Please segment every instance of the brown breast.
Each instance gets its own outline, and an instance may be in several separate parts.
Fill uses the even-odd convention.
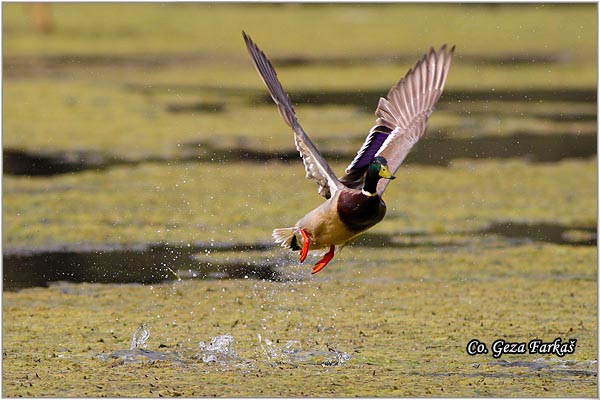
[[[341,221],[351,230],[358,232],[368,229],[382,220],[386,212],[386,206],[382,199],[378,196],[367,196],[358,190],[344,190],[340,195],[337,206],[337,210]]]

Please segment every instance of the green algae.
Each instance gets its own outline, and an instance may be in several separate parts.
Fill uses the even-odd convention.
[[[369,94],[359,106],[297,106],[302,123],[315,139],[343,135],[354,149],[372,124],[375,104],[431,44],[456,43],[459,47],[445,91],[459,90],[463,94],[449,105],[442,100],[429,131],[469,137],[492,134],[506,135],[525,130],[537,133],[593,133],[596,125],[588,120],[595,109],[595,99],[561,102],[561,89],[594,89],[596,84],[596,19],[593,5],[516,5],[495,7],[452,5],[307,5],[303,6],[207,4],[201,5],[55,4],[51,7],[57,30],[45,36],[27,29],[26,12],[20,3],[3,5],[5,61],[3,141],[6,146],[34,151],[89,150],[134,160],[147,156],[183,154],[186,143],[207,143],[216,137],[254,149],[277,150],[293,148],[273,105],[258,106],[256,96],[266,100],[264,87],[257,77],[239,37],[244,28],[263,44],[269,56],[310,57],[317,59],[350,54],[358,61],[344,65],[277,66],[285,87],[293,94],[298,91],[326,92],[340,90],[339,98],[362,91]],[[496,93],[499,101],[511,90],[522,94],[520,104],[514,104],[510,114],[499,120],[496,115],[507,110],[496,101],[472,99],[478,92]],[[574,112],[588,117],[585,121],[544,121],[529,114],[542,106],[554,114]],[[352,37],[339,43],[336,24],[352,21]],[[381,17],[395,22],[386,25],[386,40],[372,40],[370,36],[382,23]],[[550,89],[549,97],[541,102],[531,98],[529,91]],[[478,62],[476,57],[504,56],[505,60],[493,63]],[[360,62],[381,54],[390,54],[383,62]],[[191,105],[191,112],[172,113],[169,109]],[[456,111],[469,114],[469,125],[456,116]],[[285,38],[270,33],[285,25]],[[398,54],[411,54],[401,63],[393,63]],[[531,58],[531,62],[513,63],[514,57]],[[448,31],[447,19],[461,21]],[[480,108],[488,111],[483,117],[471,113]],[[266,27],[261,23],[267,18],[278,23]],[[289,26],[303,26],[301,35]],[[152,28],[159,17],[161,30]],[[557,60],[543,60],[548,54]]]
[[[595,356],[597,351],[597,277],[595,248],[531,242],[515,244],[498,236],[477,234],[477,229],[494,220],[560,221],[568,225],[594,226],[594,161],[573,161],[536,165],[520,161],[461,162],[449,168],[406,167],[386,194],[391,213],[373,232],[338,254],[326,270],[311,278],[308,266],[298,267],[294,258],[279,266],[292,280],[286,283],[245,280],[187,281],[148,286],[71,284],[3,293],[4,375],[3,393],[8,396],[421,396],[592,396],[597,389]],[[102,173],[91,172],[42,180],[10,177],[5,178],[5,229],[13,247],[27,243],[47,244],[79,238],[87,232],[75,227],[82,220],[99,241],[126,238],[132,225],[137,228],[127,240],[172,241],[196,239],[257,241],[267,239],[271,229],[298,217],[289,210],[302,210],[319,201],[312,183],[304,181],[301,165],[231,163],[211,165],[117,167]],[[576,352],[560,359],[555,355],[507,355],[500,359],[509,362],[530,362],[535,368],[498,364],[490,354],[471,356],[466,353],[466,343],[475,338],[490,345],[496,339],[519,342],[539,339],[551,341],[558,337],[577,340]],[[341,365],[322,365],[317,357],[308,362],[276,363],[264,353],[258,335],[281,346],[289,340],[298,341],[305,351],[322,354],[333,348],[351,357]],[[200,362],[198,344],[222,334],[233,334],[235,351],[244,362],[215,367]],[[57,196],[55,219],[21,237],[13,215],[29,216],[36,194]],[[161,361],[141,357],[135,362],[125,362],[114,353],[128,348],[133,333],[142,322],[151,330],[147,349],[165,355]],[[297,189],[290,193],[289,179],[272,179],[276,174],[298,181]],[[255,184],[251,192],[245,191],[242,182],[251,175]],[[182,199],[190,202],[183,207],[172,206]],[[114,223],[126,214],[130,220]]]
[[[100,172],[90,171],[47,178],[15,177],[6,176],[4,180],[4,245],[8,247],[55,247],[70,243],[89,244],[110,243],[115,244],[215,242],[242,243],[268,241],[273,227],[292,225],[301,215],[320,203],[314,183],[305,179],[302,164],[298,163],[187,163],[169,166],[148,164],[132,167],[116,167]],[[523,161],[460,161],[448,168],[413,166],[403,167],[397,174],[399,179],[390,186],[384,197],[388,206],[388,215],[372,232],[399,235],[405,232],[420,231],[435,235],[476,232],[495,221],[509,221],[530,223],[545,222],[592,228],[595,224],[596,159],[585,161],[568,160],[557,163],[532,165]],[[346,164],[334,163],[334,170],[342,171]],[[252,180],[252,190],[246,185],[250,176]]]
[[[149,286],[62,284],[46,289],[30,289],[4,294],[4,394],[35,396],[157,396],[169,393],[187,396],[337,396],[374,395],[417,396],[434,395],[553,396],[568,395],[591,396],[597,390],[594,364],[597,339],[595,249],[565,250],[559,246],[545,245],[535,247],[535,258],[530,248],[485,249],[486,256],[456,252],[431,255],[431,249],[394,250],[396,262],[378,262],[363,251],[352,261],[329,265],[327,273],[309,278],[305,267],[301,282],[278,283],[244,280],[216,281],[192,281]],[[556,337],[578,339],[575,353],[566,356],[574,373],[565,372],[557,356],[507,355],[502,360],[554,363],[558,367],[535,370],[498,366],[489,354],[469,356],[465,347],[473,337],[491,345],[493,340],[526,341],[538,338],[551,342]],[[322,351],[332,348],[348,353],[351,359],[338,366],[325,366],[313,363],[275,364],[262,352],[257,334],[274,342],[299,341],[303,348]],[[98,357],[129,348],[129,342],[138,325],[145,322],[151,333],[147,348],[152,351],[177,354],[176,361],[140,361],[132,364]],[[199,342],[227,333],[235,337],[234,350],[246,364],[217,367],[201,363],[197,357]],[[551,271],[553,265],[564,267],[563,271]],[[571,257],[555,257],[559,253],[571,253]]]
[[[135,49],[137,53],[175,53],[192,49],[218,54],[240,54],[239,34],[242,29],[257,36],[270,37],[274,53],[293,54],[296,50],[321,56],[352,53],[389,54],[392,39],[401,48],[426,48],[441,40],[464,44],[465,49],[493,54],[508,52],[516,48],[535,53],[547,48],[556,48],[578,52],[587,59],[595,61],[595,55],[587,50],[595,46],[596,8],[593,4],[566,5],[542,4],[505,5],[419,4],[317,4],[307,5],[245,4],[170,4],[162,3],[142,5],[128,4],[71,4],[53,3],[51,12],[56,30],[46,37],[31,29],[27,11],[19,4],[7,4],[3,6],[5,51],[10,54],[61,54],[65,53],[94,54],[123,54]],[[340,26],[350,26],[343,39],[338,38]],[[372,40],[373,33],[382,40]],[[95,47],[89,47],[90,39],[94,41]],[[272,35],[283,31],[287,35]],[[380,30],[385,25],[385,36]],[[495,39],[491,47],[490,38]]]
[[[266,243],[273,227],[288,226],[321,201],[314,184],[305,180],[301,162],[238,162],[223,155],[238,147],[267,152],[294,150],[289,130],[278,116],[244,51],[239,30],[246,29],[276,61],[291,57],[332,62],[276,66],[285,86],[303,102],[296,107],[302,124],[322,150],[353,153],[374,121],[371,107],[429,46],[455,42],[459,49],[439,109],[432,116],[428,136],[473,138],[531,133],[542,136],[596,134],[596,106],[588,91],[596,87],[596,5],[415,5],[52,4],[57,31],[45,36],[29,30],[23,4],[3,4],[4,99],[3,146],[34,152],[87,151],[140,163],[48,177],[3,176],[3,247],[8,250],[159,243]],[[507,238],[488,229],[495,224],[532,226],[560,225],[578,234],[597,227],[597,160],[593,158],[534,164],[522,159],[453,160],[447,168],[407,164],[385,194],[389,212],[384,221],[336,256],[324,271],[310,276],[311,257],[300,266],[295,255],[277,247],[259,252],[204,252],[198,257],[218,265],[237,258],[251,262],[270,256],[286,280],[275,282],[248,279],[172,281],[154,285],[67,283],[3,293],[3,395],[9,397],[158,396],[398,396],[591,397],[597,394],[597,248],[550,242],[542,238]],[[551,341],[577,339],[576,351],[561,358],[555,354],[468,355],[466,348],[472,338],[491,346],[494,341]],[[235,362],[204,364],[200,343],[227,333],[234,337]],[[151,333],[143,352],[128,353],[135,330],[144,323]],[[298,358],[280,356],[290,340],[298,351]],[[350,160],[336,159],[331,166],[340,173]],[[372,40],[382,23],[388,40]],[[350,54],[354,57],[342,66],[333,62]],[[511,57],[532,58],[530,63],[511,62]],[[369,96],[362,101],[351,96],[358,91]],[[423,142],[414,151],[428,152]],[[326,99],[329,90],[339,97]]]

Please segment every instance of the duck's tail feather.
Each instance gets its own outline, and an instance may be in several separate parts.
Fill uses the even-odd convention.
[[[275,242],[280,244],[282,248],[287,248],[293,251],[298,251],[302,249],[304,242],[302,236],[298,227],[290,227],[288,228],[278,228],[273,230],[272,237],[274,238]],[[329,251],[329,247],[326,248],[309,250],[309,253],[319,256],[322,256]],[[336,249],[340,249],[344,247],[346,243],[336,246]]]
[[[300,250],[302,247],[302,237],[297,238],[298,229],[295,227],[290,227],[288,228],[280,228],[274,229],[272,235],[276,243],[280,243],[282,247],[291,249],[292,250]]]

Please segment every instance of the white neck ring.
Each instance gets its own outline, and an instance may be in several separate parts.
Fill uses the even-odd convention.
[[[367,191],[364,189],[362,189],[362,194],[369,197],[373,197],[377,195],[377,193],[371,193]]]

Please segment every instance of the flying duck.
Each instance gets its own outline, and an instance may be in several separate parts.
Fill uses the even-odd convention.
[[[318,187],[318,193],[327,200],[298,220],[292,227],[274,229],[272,236],[283,247],[300,252],[300,263],[305,260],[309,250],[327,250],[312,270],[313,275],[323,269],[332,259],[336,251],[382,220],[386,212],[386,206],[382,198],[384,191],[410,150],[425,132],[428,120],[442,92],[450,66],[455,47],[448,50],[445,44],[437,52],[432,49],[417,62],[396,85],[392,87],[385,98],[380,98],[375,114],[377,118],[364,143],[345,171],[345,175],[338,178],[299,123],[289,96],[284,90],[270,61],[246,33],[242,32],[248,50],[256,68],[284,120],[293,130],[295,143],[305,166],[306,178],[316,180]]]

